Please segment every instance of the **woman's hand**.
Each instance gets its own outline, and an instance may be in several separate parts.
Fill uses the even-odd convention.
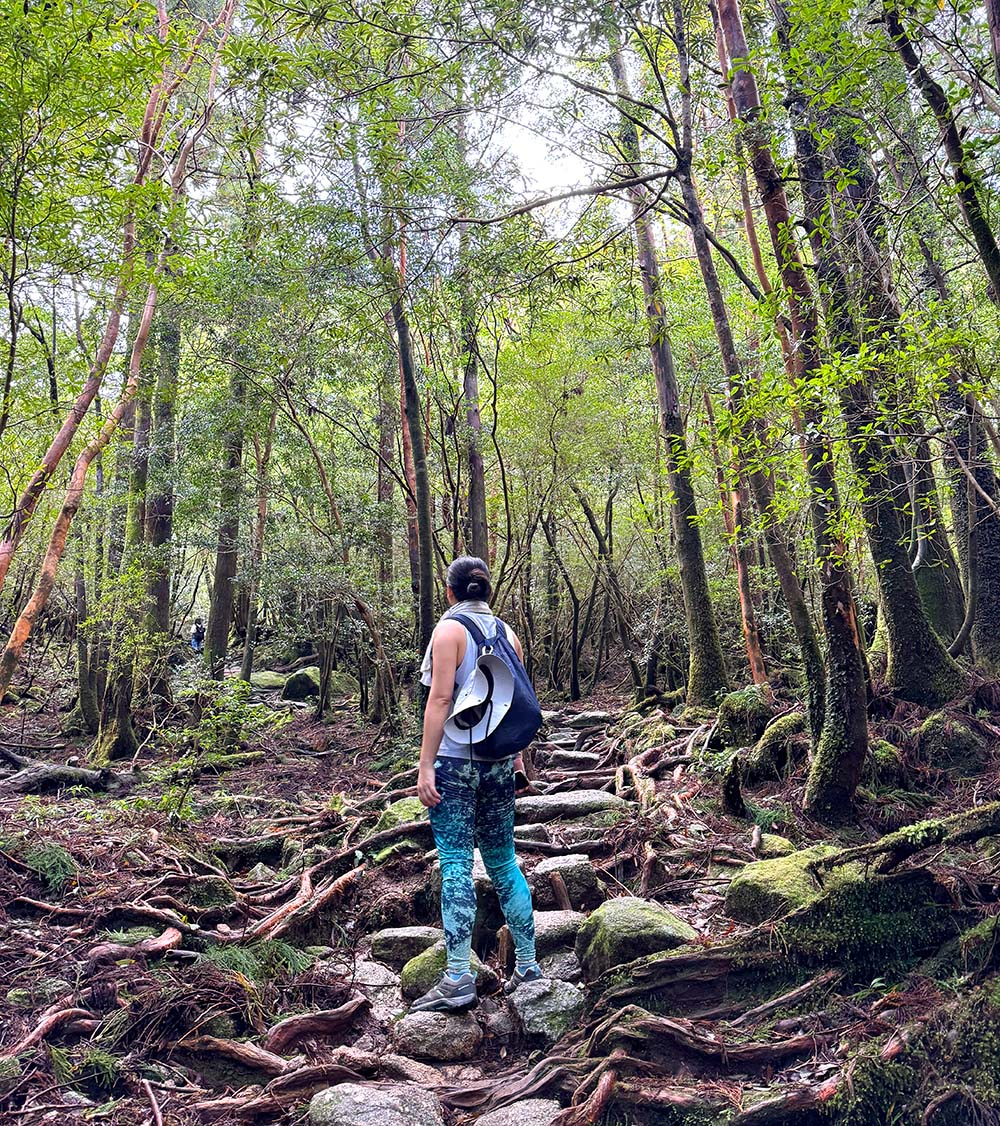
[[[421,764],[418,769],[417,796],[424,807],[430,809],[440,803],[441,797],[435,786],[435,772],[433,764],[426,765]]]

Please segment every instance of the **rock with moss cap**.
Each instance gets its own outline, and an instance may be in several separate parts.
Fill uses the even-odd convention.
[[[697,932],[686,922],[655,902],[631,897],[623,897],[607,901],[592,914],[581,928],[576,940],[575,951],[587,981],[592,980],[614,966],[629,962],[648,954],[666,951],[696,940]]]
[[[970,725],[958,718],[945,712],[936,712],[929,716],[918,729],[919,747],[921,757],[929,766],[962,774],[973,774],[979,772],[990,758],[990,749],[987,741],[975,732]]]
[[[436,985],[447,969],[447,956],[444,939],[438,941],[407,961],[401,970],[400,985],[404,997],[411,1000],[419,997]],[[481,961],[473,951],[471,958],[471,968],[477,979],[477,988],[481,994],[494,992],[499,987],[499,981],[495,972]]]
[[[773,705],[758,685],[752,685],[740,690],[728,693],[723,698],[718,711],[716,738],[724,747],[745,747],[755,743],[764,731],[774,714]]]
[[[796,850],[795,845],[788,839],[780,835],[767,833],[762,833],[757,855],[762,859],[771,859],[783,857],[793,854]]]
[[[822,889],[809,869],[810,863],[839,851],[835,846],[818,845],[807,849],[793,852],[787,855],[748,864],[731,880],[725,899],[725,913],[740,922],[756,924],[782,915],[813,902],[821,896]]]
[[[582,1013],[584,1005],[584,994],[578,987],[568,982],[555,979],[543,979],[520,985],[511,996],[510,1000],[528,1040],[534,1043],[549,1044],[559,1039]]]
[[[285,682],[281,695],[282,700],[301,701],[319,694],[320,682],[320,671],[318,666],[310,666],[293,672]]]
[[[414,797],[399,799],[392,803],[383,811],[375,825],[373,832],[379,832],[418,820],[425,820],[429,817],[427,811],[418,798]]]
[[[901,753],[897,747],[885,740],[872,740],[862,773],[862,783],[867,786],[878,787],[897,787],[905,785],[907,778],[906,767]]]
[[[284,688],[287,677],[283,674],[270,670],[260,670],[251,674],[250,681],[251,687],[261,690],[280,690]]]
[[[806,718],[803,712],[793,711],[779,717],[769,724],[755,744],[746,754],[742,761],[742,781],[747,785],[754,785],[782,778],[797,757],[795,737],[804,731]]]

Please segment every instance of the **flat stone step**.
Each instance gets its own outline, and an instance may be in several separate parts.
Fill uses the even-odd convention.
[[[540,750],[535,752],[534,757],[535,764],[544,769],[559,770],[590,770],[596,768],[601,760],[601,756],[593,752],[557,748],[552,750]]]
[[[614,721],[614,716],[610,713],[603,711],[590,711],[578,713],[574,715],[565,715],[562,720],[564,726],[578,730],[593,727],[604,726]]]
[[[515,824],[546,822],[558,819],[574,819],[605,811],[623,809],[629,804],[620,797],[602,790],[586,789],[553,794],[528,795],[517,799],[515,805]]]

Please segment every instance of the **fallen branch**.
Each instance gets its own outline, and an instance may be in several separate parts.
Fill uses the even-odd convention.
[[[18,793],[33,793],[55,788],[78,786],[97,791],[119,791],[131,788],[139,780],[134,776],[116,774],[108,769],[93,770],[60,764],[32,762],[5,779],[0,780],[0,796]]]
[[[875,870],[883,874],[890,871],[904,860],[924,850],[942,845],[954,845],[972,843],[986,837],[1000,834],[1000,802],[993,802],[975,809],[937,820],[926,821],[903,827],[869,844],[846,849],[812,863],[809,868],[818,876],[824,871],[850,863],[865,862],[877,857],[884,857]]]
[[[160,1108],[148,1079],[141,1080],[141,1087],[146,1096],[151,1108],[153,1126],[163,1126],[163,1116]]]

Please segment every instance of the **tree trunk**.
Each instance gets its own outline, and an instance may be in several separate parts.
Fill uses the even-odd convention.
[[[239,540],[246,384],[241,368],[238,363],[233,369],[230,385],[230,398],[226,428],[223,438],[223,453],[220,489],[218,538],[209,612],[204,646],[206,667],[213,678],[222,680],[233,618]]]
[[[146,543],[149,551],[148,566],[148,590],[154,627],[160,634],[168,634],[170,627],[171,548],[174,495],[173,477],[175,454],[175,409],[179,375],[181,337],[179,308],[172,302],[159,316],[157,381],[154,394],[152,434],[149,455],[149,496],[146,508]]]
[[[263,556],[268,506],[268,472],[277,413],[277,404],[271,410],[265,441],[262,446],[258,434],[253,436],[258,485],[256,518],[251,549],[251,559],[247,584],[248,604],[247,621],[242,660],[239,678],[249,683],[252,672],[258,609],[258,593]]]
[[[78,708],[81,724],[85,732],[93,736],[98,730],[100,717],[94,672],[91,659],[91,649],[84,626],[88,615],[87,603],[86,560],[85,537],[79,523],[73,533],[76,540],[74,576],[78,696]]]
[[[403,391],[405,419],[409,432],[412,454],[418,540],[418,609],[417,632],[418,651],[422,653],[430,641],[434,625],[433,604],[433,569],[432,504],[428,467],[423,433],[419,392],[417,384],[409,325],[402,294],[400,290],[393,298],[391,311],[396,331]]]
[[[886,679],[900,697],[930,707],[938,707],[957,695],[962,675],[926,618],[904,540],[897,486],[891,471],[896,455],[879,434],[879,410],[866,381],[848,380],[838,391],[849,439],[848,447],[860,484],[860,501],[885,620],[887,643]],[[842,257],[838,252],[827,176],[805,96],[789,64],[790,20],[782,0],[771,0],[781,45],[797,161],[803,193],[807,232],[815,256],[830,342],[839,355],[855,354],[861,346],[862,330],[851,311],[851,289]],[[880,261],[875,250],[883,235],[870,227],[858,241],[872,249],[861,251],[860,301],[876,337],[898,332],[898,318],[892,294],[886,290]],[[863,184],[867,160],[859,150],[850,164]],[[860,198],[858,214],[871,215],[876,209],[872,198]],[[870,176],[867,195],[875,191]]]
[[[830,443],[824,426],[822,396],[811,384],[821,364],[817,311],[808,276],[793,240],[794,223],[781,177],[772,153],[755,78],[748,66],[749,55],[738,0],[720,0],[719,18],[729,57],[733,62],[732,93],[738,116],[744,122],[747,145],[772,244],[786,292],[804,399],[802,413],[807,428],[806,463],[811,489],[811,510],[822,588],[821,598],[828,657],[824,725],[816,748],[806,794],[806,808],[815,815],[835,819],[849,814],[867,752],[867,731],[865,670],[851,580],[840,535],[841,515]]]
[[[953,176],[956,197],[990,281],[994,302],[1000,301],[1000,250],[980,198],[981,188],[946,93],[925,68],[903,25],[900,11],[894,0],[884,0],[885,23],[890,40],[937,122]]]
[[[660,411],[660,423],[665,439],[668,478],[674,501],[671,510],[689,641],[688,702],[692,704],[711,704],[729,685],[711,597],[698,522],[698,514],[680,406],[680,397],[669,336],[669,327],[660,296],[661,282],[654,247],[648,195],[638,186],[629,190],[649,331],[651,356]],[[641,158],[638,133],[634,123],[622,112],[621,117],[621,146],[631,174],[638,177]],[[626,71],[621,49],[612,39],[609,63],[623,109],[629,96]]]
[[[939,636],[950,641],[957,635],[965,616],[964,599],[958,566],[944,527],[929,445],[926,437],[919,437],[912,466],[912,514],[914,533],[914,555],[911,564],[924,610],[933,628]]]
[[[479,358],[475,314],[468,276],[463,274],[461,304],[461,329],[464,360],[463,397],[466,409],[468,484],[468,531],[466,542],[471,555],[487,560],[489,551],[484,463],[482,457],[478,375]],[[460,232],[461,245],[460,258],[467,259],[468,229],[463,226]]]

